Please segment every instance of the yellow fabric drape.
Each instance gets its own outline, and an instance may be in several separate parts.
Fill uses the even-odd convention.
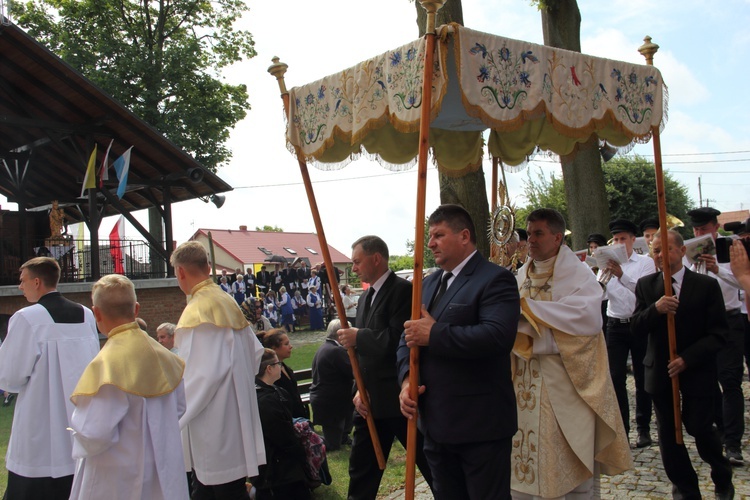
[[[112,385],[127,393],[147,398],[160,396],[171,392],[180,384],[184,370],[184,362],[150,337],[134,322],[121,325],[109,332],[108,340],[100,352],[85,369],[71,397],[71,401],[75,404],[78,396],[94,396],[103,385]]]

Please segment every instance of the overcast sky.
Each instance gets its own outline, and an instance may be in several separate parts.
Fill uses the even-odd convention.
[[[234,188],[222,209],[196,201],[176,204],[173,209],[175,239],[181,244],[199,228],[231,228],[276,225],[287,231],[310,232],[315,231],[296,160],[285,148],[285,124],[276,80],[266,72],[274,55],[290,66],[285,79],[289,88],[321,78],[417,38],[415,5],[407,0],[383,0],[376,2],[341,0],[272,2],[267,0],[247,0],[250,10],[240,24],[254,35],[258,56],[223,72],[229,82],[247,84],[252,108],[231,134],[232,162],[217,173]],[[661,47],[654,60],[669,88],[669,119],[661,139],[665,169],[688,186],[691,197],[698,203],[698,176],[702,181],[702,198],[723,212],[750,208],[750,124],[746,116],[748,71],[750,56],[750,0],[727,0],[721,3],[693,0],[610,0],[579,0],[583,53],[644,64],[637,50],[647,34]],[[414,237],[416,170],[392,174],[374,162],[360,160],[337,172],[310,169],[326,235],[331,245],[348,254],[351,242],[363,234],[378,234],[385,239],[394,255],[406,253],[405,241]],[[540,13],[526,0],[462,0],[467,28],[542,44]],[[437,175],[430,161],[426,211],[428,215],[439,203]],[[522,187],[527,171],[507,174],[510,196],[523,206]],[[531,162],[529,169],[541,167],[546,174],[560,169],[553,162]],[[108,217],[102,224],[101,234],[108,234],[116,219]],[[633,150],[652,159],[651,143]],[[136,230],[128,225],[126,236],[138,238]],[[485,161],[488,189],[490,169]]]

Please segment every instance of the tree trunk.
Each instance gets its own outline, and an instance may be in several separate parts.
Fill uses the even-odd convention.
[[[440,191],[440,200],[442,204],[451,203],[463,206],[470,214],[474,223],[477,235],[476,247],[482,255],[488,258],[490,254],[490,243],[487,237],[487,229],[489,225],[489,209],[484,172],[481,166],[478,171],[469,173],[460,177],[452,177],[439,173]]]
[[[440,173],[439,178],[441,204],[450,203],[462,205],[470,214],[474,222],[477,233],[477,248],[482,255],[489,258],[490,250],[490,245],[488,240],[485,236],[489,221],[489,204],[486,196],[477,196],[476,193],[486,193],[486,187],[483,169],[480,165],[478,171],[467,174],[461,177],[450,177]],[[463,25],[463,17],[461,0],[447,0],[444,6],[438,11],[436,25],[440,25],[455,22]],[[426,28],[426,12],[419,2],[419,0],[415,0],[417,15],[417,21],[420,37],[424,36]]]
[[[569,219],[568,224],[572,233],[573,249],[582,249],[587,247],[586,239],[589,233],[597,232],[607,235],[610,215],[599,151],[597,137],[593,136],[586,142],[577,146],[573,153],[561,159]],[[576,0],[556,0],[547,2],[548,6],[541,9],[544,45],[580,52],[580,28],[581,18]]]

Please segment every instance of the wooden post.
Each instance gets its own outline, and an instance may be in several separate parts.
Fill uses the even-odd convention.
[[[663,263],[662,268],[665,296],[672,297],[671,271],[665,257],[669,245],[665,190],[663,176],[661,148],[659,130],[658,126],[652,128],[657,198],[659,217],[659,229],[662,246]],[[683,444],[679,382],[679,377],[671,377],[676,443]],[[676,349],[675,314],[669,313],[667,317],[669,352],[669,358],[672,362],[677,356]],[[638,50],[646,59],[647,65],[653,66],[653,57],[659,48],[657,44],[651,43],[651,37],[645,36],[643,45]]]
[[[297,159],[307,195],[327,273],[330,284],[334,286],[337,282],[337,277],[330,254],[321,219],[305,159],[300,152],[296,151]],[[362,378],[354,347],[347,350],[351,362],[352,370],[362,403],[368,412],[366,419],[371,439],[380,470],[384,470],[386,465],[370,406],[369,397]],[[280,61],[277,56],[272,59],[273,64],[268,68],[268,72],[276,77],[281,93],[285,113],[289,115],[289,94],[285,86],[284,75],[288,66]],[[331,294],[334,300],[338,316],[340,320],[342,329],[349,327],[340,293],[333,291]]]
[[[421,5],[427,12],[427,18],[425,36],[425,57],[422,90],[422,102],[419,135],[417,196],[416,205],[413,285],[411,320],[418,320],[421,316],[424,239],[424,228],[426,193],[427,159],[429,148],[429,133],[431,117],[432,91],[432,78],[436,35],[435,31],[436,14],[446,0],[420,0]],[[414,500],[415,491],[417,432],[417,415],[407,422],[407,448],[405,482],[405,500]],[[419,370],[419,347],[410,348],[409,388],[410,398],[418,401]]]

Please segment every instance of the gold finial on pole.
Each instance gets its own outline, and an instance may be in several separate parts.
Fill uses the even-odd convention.
[[[288,68],[288,65],[280,61],[279,56],[274,56],[272,59],[273,64],[267,70],[272,76],[276,77],[280,90],[282,94],[288,94],[285,83],[284,76]]]
[[[659,45],[652,43],[652,38],[647,35],[644,39],[644,44],[638,48],[639,53],[643,55],[646,60],[647,65],[653,66],[653,58],[654,54],[658,51]]]
[[[427,12],[426,30],[425,33],[435,33],[436,27],[436,14],[438,10],[440,10],[447,0],[420,0],[420,3]]]

